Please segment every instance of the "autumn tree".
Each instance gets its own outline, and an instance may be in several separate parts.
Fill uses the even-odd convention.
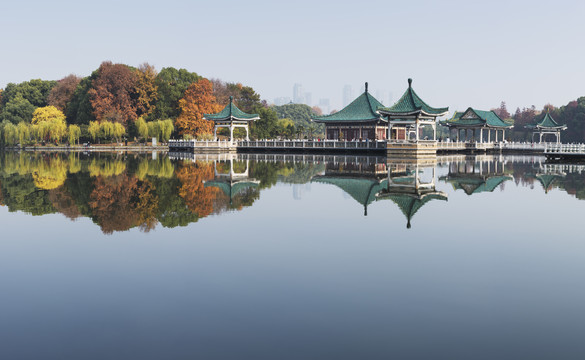
[[[213,122],[203,119],[203,114],[211,114],[219,112],[222,108],[217,102],[213,92],[213,85],[208,79],[201,79],[188,87],[183,98],[178,102],[181,110],[181,114],[177,120],[176,125],[181,135],[188,135],[196,136],[206,134],[210,134],[213,128]]]
[[[57,82],[57,83],[51,90],[48,96],[47,101],[48,105],[52,105],[65,113],[67,109],[67,105],[71,100],[75,91],[81,80],[81,78],[73,74],[70,74]]]
[[[213,187],[205,187],[204,182],[214,179],[214,171],[212,163],[197,162],[196,164],[192,164],[186,165],[177,171],[177,178],[182,184],[179,190],[179,195],[184,199],[186,204],[190,210],[201,218],[210,215],[214,210],[214,203],[220,192],[219,188]]]
[[[88,92],[93,110],[93,114],[98,121],[106,120],[114,122],[119,122],[127,126],[129,122],[137,119],[138,106],[137,97],[135,93],[138,80],[136,72],[131,69],[126,65],[122,64],[114,64],[108,61],[101,64],[99,69],[97,78],[92,82],[92,87]]]
[[[155,108],[155,103],[158,98],[158,95],[156,81],[157,73],[155,67],[147,63],[145,63],[140,65],[136,71],[136,85],[135,92],[136,102],[137,116],[145,116],[151,113]]]
[[[491,109],[502,119],[509,119],[511,118],[511,114],[508,112],[506,104],[504,101],[502,101],[499,108],[495,109]]]

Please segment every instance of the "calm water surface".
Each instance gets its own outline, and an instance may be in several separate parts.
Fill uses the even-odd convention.
[[[0,359],[585,359],[585,237],[583,231],[585,209],[585,167],[548,165],[541,157],[497,157],[489,156],[440,158],[436,166],[399,164],[373,157],[231,156],[181,159],[165,155],[0,153]]]

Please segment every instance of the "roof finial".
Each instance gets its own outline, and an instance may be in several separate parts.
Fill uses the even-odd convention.
[[[409,229],[411,228],[411,224],[410,219],[408,219],[406,228]]]
[[[408,79],[409,89],[411,87],[412,83],[412,78],[410,78]]]
[[[229,99],[230,99],[230,103],[234,102],[233,101],[233,96],[230,96]]]
[[[368,82],[365,82],[365,91],[367,94],[368,90]]]

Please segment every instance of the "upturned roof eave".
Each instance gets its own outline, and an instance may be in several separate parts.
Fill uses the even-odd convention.
[[[205,115],[204,114],[203,119],[211,121],[225,121],[230,120],[247,121],[251,121],[258,120],[261,118],[255,114],[252,115],[256,115],[256,116],[249,118],[241,118],[233,116],[229,116],[220,118],[207,117],[210,115]]]
[[[311,118],[310,120],[317,123],[331,123],[336,122],[343,123],[348,122],[346,123],[355,122],[365,122],[380,121],[387,122],[387,120],[380,116],[381,117],[362,119],[344,119],[346,120],[340,119],[316,118]]]

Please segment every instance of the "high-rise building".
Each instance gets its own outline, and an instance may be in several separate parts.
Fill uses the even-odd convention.
[[[304,102],[304,100],[302,84],[298,83],[295,83],[293,87],[293,102],[298,104]]]
[[[312,106],[312,94],[313,93],[307,92],[305,93],[304,94],[304,103],[309,106]]]
[[[352,86],[350,85],[345,85],[343,89],[343,106],[341,107],[344,107],[348,105],[354,99],[353,94]]]

